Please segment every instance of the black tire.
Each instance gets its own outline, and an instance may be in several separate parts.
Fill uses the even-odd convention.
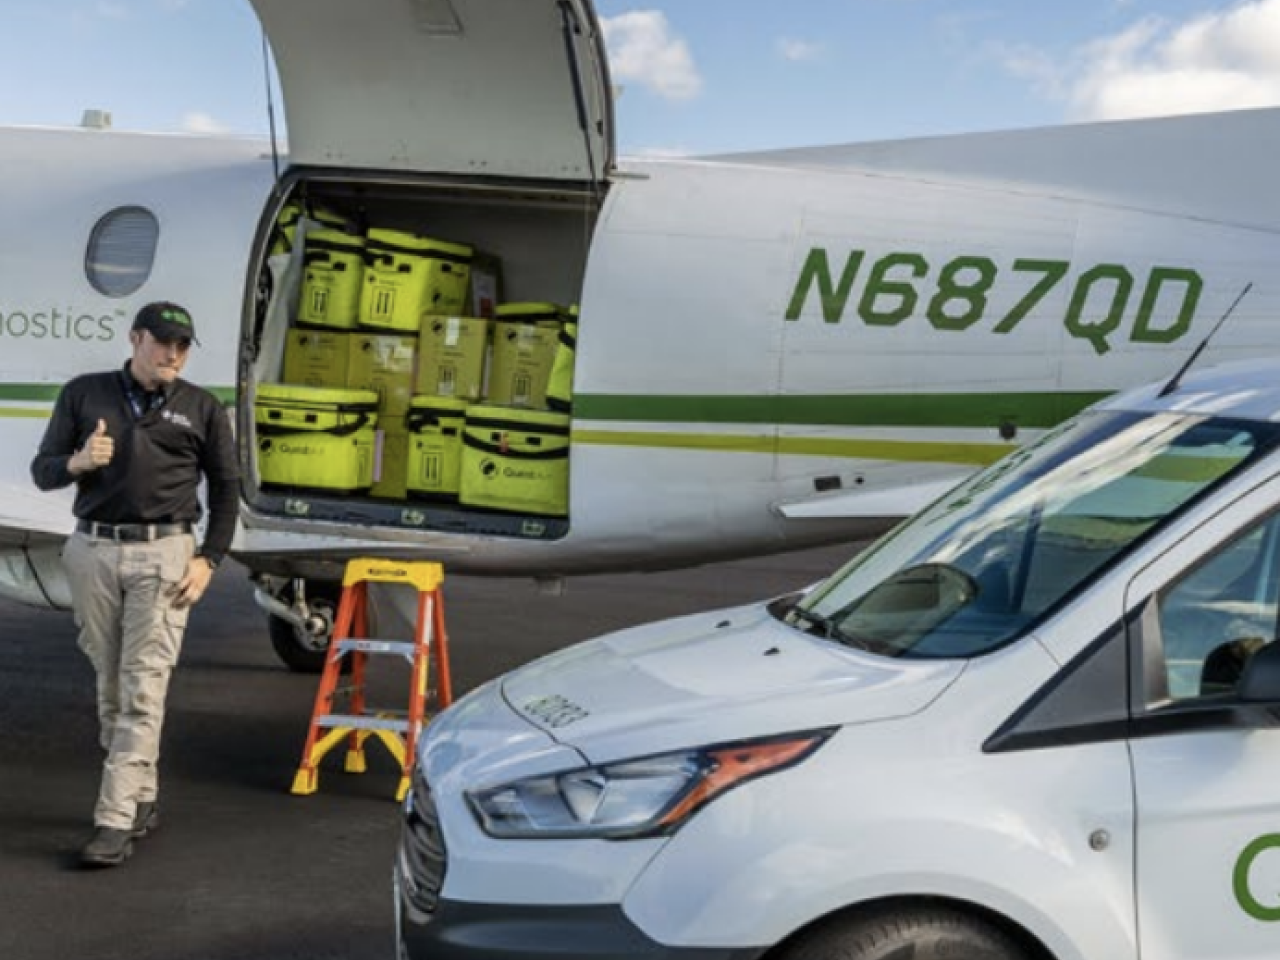
[[[1034,960],[1014,938],[995,926],[959,909],[942,906],[888,906],[828,923],[800,936],[779,955],[784,960]]]
[[[311,636],[283,619],[269,615],[268,620],[269,637],[274,651],[281,661],[294,673],[318,674],[323,670],[341,591],[340,585],[308,582],[306,594],[308,603],[314,612],[326,618],[330,626],[329,632],[320,637]],[[287,588],[281,598],[285,603],[293,603],[292,590]]]

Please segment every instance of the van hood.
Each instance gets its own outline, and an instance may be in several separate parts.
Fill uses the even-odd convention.
[[[503,697],[515,712],[596,764],[645,753],[819,727],[870,722],[907,716],[923,710],[962,673],[964,661],[901,661],[871,655],[802,632],[777,621],[762,604],[637,627],[571,647],[515,671],[502,680]]]
[[[459,174],[471,177],[511,177],[598,183],[612,166],[614,153],[612,95],[603,38],[591,0],[305,0],[250,0],[272,47],[283,93],[290,162],[297,165]]]

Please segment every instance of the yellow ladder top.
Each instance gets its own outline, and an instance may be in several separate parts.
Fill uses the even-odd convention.
[[[401,561],[371,558],[352,558],[346,565],[343,582],[343,587],[349,587],[359,582],[366,581],[411,584],[420,592],[429,592],[439,589],[443,579],[443,568],[440,563],[428,561]]]

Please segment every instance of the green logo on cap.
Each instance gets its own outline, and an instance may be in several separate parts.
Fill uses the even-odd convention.
[[[164,320],[175,322],[185,326],[191,326],[191,320],[188,314],[184,311],[173,309],[163,309],[160,316]]]

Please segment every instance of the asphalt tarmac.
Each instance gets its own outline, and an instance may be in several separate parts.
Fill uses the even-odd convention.
[[[72,617],[0,601],[0,956],[4,960],[394,960],[390,867],[398,832],[397,769],[380,745],[370,742],[368,773],[345,774],[336,749],[322,767],[318,792],[305,798],[291,795],[318,678],[290,673],[275,659],[242,567],[226,564],[191,620],[180,665],[171,686],[161,765],[161,827],[120,868],[81,870],[76,853],[89,836],[100,764],[90,666],[76,648]],[[636,574],[574,579],[561,597],[540,595],[529,580],[446,578],[444,592],[455,695],[543,653],[622,626],[779,595],[817,580],[855,552],[846,546],[665,574]],[[387,663],[372,680],[377,705],[401,705],[408,673]]]

